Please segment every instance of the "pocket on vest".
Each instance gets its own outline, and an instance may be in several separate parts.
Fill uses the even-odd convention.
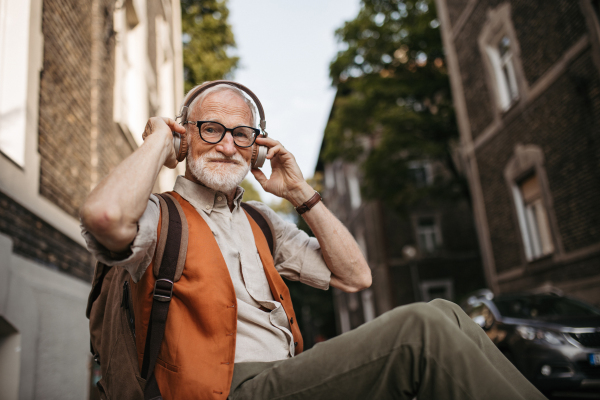
[[[179,367],[166,362],[160,358],[157,358],[156,366],[160,366],[165,369],[171,372],[175,372],[175,373],[179,372]]]

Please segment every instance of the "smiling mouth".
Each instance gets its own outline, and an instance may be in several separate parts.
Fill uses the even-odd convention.
[[[239,164],[239,162],[235,160],[217,159],[213,159],[209,161],[212,162],[221,163],[238,164]]]

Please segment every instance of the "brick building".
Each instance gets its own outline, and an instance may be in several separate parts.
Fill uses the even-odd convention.
[[[178,0],[1,0],[0,7],[0,390],[5,399],[84,398],[88,396],[90,371],[89,340],[85,308],[93,270],[93,261],[85,249],[79,226],[78,210],[90,190],[114,167],[139,145],[146,120],[151,115],[175,115],[178,99],[183,97],[181,48],[180,5]],[[161,173],[158,190],[174,181],[175,171]]]
[[[351,163],[340,160],[326,162],[320,159],[316,169],[324,176],[323,198],[329,209],[347,227],[358,243],[372,271],[373,281],[371,288],[355,293],[345,293],[334,288],[334,303],[338,333],[344,333],[398,306],[418,301],[429,301],[435,298],[442,298],[457,301],[469,293],[484,286],[484,280],[471,209],[466,198],[436,202],[423,199],[418,206],[412,208],[405,214],[398,214],[376,199],[363,199],[361,195],[362,177],[360,171],[360,162]],[[409,164],[410,174],[418,185],[434,185],[436,176],[447,173],[443,164],[435,160],[423,160]]]
[[[596,0],[519,0],[507,1],[485,0],[436,0],[461,137],[461,154],[471,190],[476,225],[488,285],[495,292],[521,291],[551,286],[600,306],[600,141],[600,2]]]

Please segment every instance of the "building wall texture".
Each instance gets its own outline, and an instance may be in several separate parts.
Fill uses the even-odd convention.
[[[27,71],[27,88],[13,96],[22,100],[26,114],[23,130],[17,132],[26,145],[22,160],[0,150],[0,376],[0,399],[84,399],[94,395],[96,388],[90,388],[91,363],[88,328],[85,309],[95,263],[80,234],[79,209],[92,188],[142,142],[132,137],[132,129],[141,135],[139,126],[129,129],[126,122],[115,119],[115,80],[119,77],[122,90],[129,90],[127,74],[117,73],[116,46],[129,40],[132,52],[143,55],[143,62],[136,65],[143,70],[133,73],[138,80],[128,99],[134,105],[143,104],[137,118],[144,121],[160,109],[174,113],[162,98],[177,99],[182,98],[180,27],[179,0],[134,0],[130,2],[109,0],[6,0],[9,9],[31,17],[21,22],[28,25],[28,35],[14,35],[4,16],[0,20],[0,38],[7,38],[25,52],[22,68]],[[157,90],[157,65],[163,65],[157,54],[158,32],[154,26],[158,20],[163,28],[161,46],[162,55],[172,66],[172,78],[162,73],[162,93]],[[127,32],[116,32],[115,19],[124,19],[125,2],[129,11],[137,12],[136,34],[127,38]],[[0,133],[5,134],[6,124],[2,124]],[[3,87],[3,74],[0,78],[0,91]],[[6,48],[0,48],[0,54],[6,54]]]
[[[475,207],[486,212],[477,221],[481,241],[489,237],[494,282],[500,291],[509,291],[533,289],[543,284],[549,284],[600,305],[600,293],[593,294],[590,285],[600,282],[600,195],[600,64],[595,60],[598,40],[597,18],[587,0],[578,1],[484,0],[472,1],[442,0],[437,2],[444,20],[442,28],[450,58],[455,57],[458,68],[450,68],[450,74],[455,77],[453,88],[464,101],[464,108],[458,107],[464,123],[461,135],[463,156],[475,160],[467,172],[472,188],[481,190],[482,200],[474,197]],[[558,246],[551,255],[530,262],[526,261],[512,193],[503,173],[518,145],[534,145],[543,152],[543,167],[548,180],[549,215],[555,222],[551,230]],[[494,10],[507,3],[510,7],[510,18],[520,50],[517,61],[522,67],[524,82],[520,88],[522,95],[505,113],[497,111],[493,89],[478,40]]]

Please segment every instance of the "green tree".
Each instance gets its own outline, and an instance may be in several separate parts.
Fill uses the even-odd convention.
[[[398,211],[403,211],[426,198],[448,197],[463,191],[465,187],[455,170],[452,160],[452,144],[457,136],[457,132],[442,44],[433,0],[363,0],[359,15],[335,32],[342,48],[330,66],[331,78],[338,91],[334,104],[332,115],[325,132],[324,161],[342,158],[349,161],[361,161],[365,176],[363,190],[368,197],[381,199]],[[409,168],[410,161],[431,160],[443,162],[452,174],[438,175],[436,185],[424,186],[412,179]]]
[[[261,198],[259,191],[256,189],[248,179],[244,179],[240,185],[244,190],[243,201],[262,201]]]
[[[185,88],[186,93],[196,85],[205,81],[222,79],[231,75],[238,65],[239,57],[229,56],[228,51],[235,47],[234,35],[227,20],[229,13],[226,0],[181,0],[182,20],[183,57]]]

